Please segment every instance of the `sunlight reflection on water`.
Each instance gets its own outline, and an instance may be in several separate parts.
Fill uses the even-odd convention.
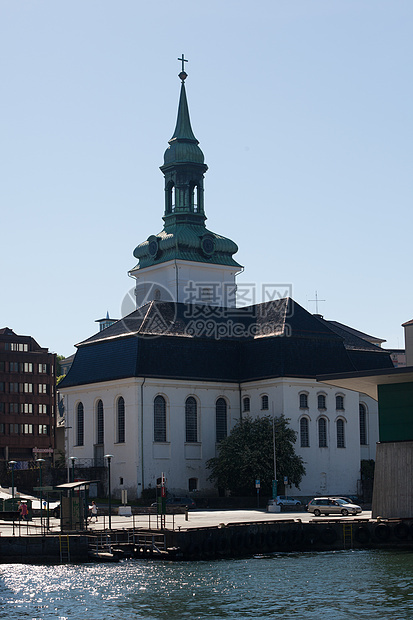
[[[262,559],[222,560],[214,562],[198,562],[178,563],[128,560],[117,564],[91,564],[56,566],[0,565],[0,619],[25,618],[31,620],[129,620],[133,619],[160,620],[176,618],[207,619],[287,618],[311,620],[320,617],[320,611],[337,620],[355,618],[405,620],[413,615],[413,589],[412,585],[413,553],[379,550],[292,554],[275,554]]]

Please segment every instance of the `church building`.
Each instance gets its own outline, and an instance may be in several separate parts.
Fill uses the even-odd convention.
[[[300,488],[287,491],[302,496],[318,494],[356,494],[361,460],[374,458],[378,436],[377,403],[369,396],[317,382],[316,375],[393,367],[390,356],[368,337],[341,324],[310,313],[288,297],[250,306],[236,307],[236,275],[243,269],[233,257],[239,249],[233,241],[205,228],[204,178],[207,168],[199,143],[192,131],[186,95],[184,61],[182,56],[181,87],[176,127],[160,167],[165,179],[165,202],[162,231],[149,237],[135,248],[134,255],[138,262],[129,272],[136,280],[136,310],[77,345],[77,350],[72,366],[58,388],[65,407],[67,434],[66,457],[77,457],[77,465],[104,466],[104,454],[111,454],[112,490],[118,497],[125,488],[130,498],[138,497],[164,473],[170,493],[183,494],[196,491],[203,495],[217,493],[208,479],[207,461],[216,455],[217,445],[243,416],[285,415],[297,435],[296,452],[303,457],[306,473]]]

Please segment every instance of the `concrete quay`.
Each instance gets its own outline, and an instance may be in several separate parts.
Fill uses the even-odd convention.
[[[307,512],[269,513],[263,510],[195,510],[185,514],[167,514],[164,528],[160,518],[153,514],[125,516],[112,516],[110,531],[108,516],[99,516],[97,523],[89,523],[87,532],[60,532],[60,520],[51,518],[48,523],[37,518],[28,523],[15,523],[7,522],[0,522],[0,559],[1,563],[22,562],[42,563],[81,562],[93,560],[107,561],[130,557],[181,560],[216,559],[222,557],[243,557],[278,552],[320,551],[365,548],[394,548],[399,547],[413,549],[413,519],[372,520],[370,512],[366,511],[355,517],[330,516],[317,518]]]

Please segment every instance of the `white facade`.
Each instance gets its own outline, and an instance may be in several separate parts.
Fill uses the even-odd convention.
[[[188,303],[206,303],[217,306],[234,307],[236,299],[236,288],[235,277],[240,272],[239,268],[232,267],[223,265],[181,260],[177,259],[141,269],[132,269],[129,274],[136,279],[135,295],[137,308],[151,301],[170,301]]]
[[[342,390],[308,379],[295,379],[283,378],[239,384],[216,382],[190,382],[176,380],[132,378],[110,382],[71,387],[62,390],[67,416],[67,456],[77,456],[79,466],[105,454],[112,454],[111,469],[111,482],[114,495],[120,497],[121,489],[127,489],[129,498],[139,497],[144,488],[154,487],[162,472],[166,474],[168,491],[179,495],[195,489],[204,495],[216,493],[208,479],[207,460],[216,455],[216,402],[220,397],[226,401],[227,427],[228,434],[241,415],[286,415],[291,427],[297,432],[296,453],[302,456],[307,471],[299,490],[294,488],[286,490],[299,496],[322,494],[356,494],[361,459],[374,459],[378,430],[377,403],[369,397],[347,390]],[[154,441],[154,401],[157,396],[164,397],[166,408],[166,441]],[[185,401],[189,398],[195,398],[197,423],[196,440],[186,441]],[[103,405],[104,439],[97,453],[97,406],[100,399]],[[124,400],[125,440],[118,442],[118,403],[121,396]],[[366,443],[360,446],[359,403],[366,407]],[[79,403],[83,405],[83,434],[79,432]],[[337,409],[336,396],[343,398],[338,402],[343,409]],[[320,433],[325,446],[320,447]],[[320,432],[320,418],[324,421]],[[341,429],[338,437],[338,420]]]

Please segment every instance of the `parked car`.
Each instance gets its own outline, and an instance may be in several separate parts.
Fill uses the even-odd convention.
[[[334,514],[341,514],[342,516],[346,516],[350,514],[354,515],[362,512],[362,508],[360,506],[347,502],[342,499],[337,499],[325,497],[318,497],[320,498],[315,498],[310,501],[307,506],[307,510],[316,516]]]
[[[297,499],[290,496],[282,495],[280,495],[276,497],[276,501],[277,505],[301,505],[301,501]]]

